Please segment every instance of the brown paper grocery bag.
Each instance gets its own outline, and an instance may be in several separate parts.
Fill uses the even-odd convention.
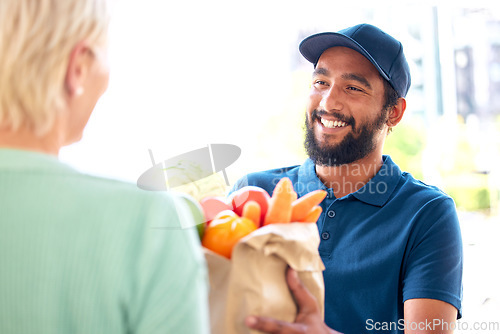
[[[208,267],[210,288],[209,289],[209,308],[211,330],[210,333],[215,334],[226,334],[224,318],[226,317],[226,309],[228,285],[231,268],[231,262],[230,260],[211,251],[205,248],[203,248]]]
[[[316,224],[302,223],[290,223],[286,224],[273,224],[260,228],[241,240],[234,248],[231,261],[205,249],[205,253],[209,270],[210,286],[210,305],[211,327],[212,333],[219,334],[259,333],[247,328],[244,324],[244,319],[249,315],[263,315],[290,322],[294,321],[297,311],[295,303],[286,283],[285,273],[288,266],[296,270],[303,283],[316,298],[322,311],[324,307],[324,286],[322,273],[324,266],[318,253],[319,235]]]

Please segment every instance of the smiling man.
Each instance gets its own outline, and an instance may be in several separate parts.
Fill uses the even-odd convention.
[[[329,194],[321,204],[323,212],[317,223],[321,239],[319,251],[326,268],[324,272],[325,290],[325,324],[321,321],[312,299],[292,274],[286,276],[299,305],[299,314],[294,325],[263,317],[249,317],[247,325],[271,333],[332,333],[331,327],[343,333],[383,332],[388,333],[452,333],[456,319],[461,316],[462,268],[462,245],[459,224],[453,200],[437,188],[416,180],[408,173],[402,172],[390,157],[382,154],[385,140],[388,134],[401,120],[406,108],[405,97],[410,86],[410,74],[401,43],[372,25],[362,24],[334,33],[321,33],[306,38],[300,45],[301,54],[314,65],[309,102],[307,108],[305,145],[309,158],[301,165],[253,173],[239,180],[234,189],[249,185],[259,186],[271,193],[277,182],[284,177],[290,178],[299,197],[315,189],[325,189]]]

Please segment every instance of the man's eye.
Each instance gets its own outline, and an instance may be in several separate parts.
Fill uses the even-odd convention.
[[[327,85],[327,83],[321,80],[315,80],[314,83],[316,85]]]
[[[361,92],[364,91],[356,87],[350,86],[346,88],[349,90]]]

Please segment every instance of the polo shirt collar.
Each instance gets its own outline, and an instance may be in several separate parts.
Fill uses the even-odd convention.
[[[359,200],[369,204],[382,207],[386,203],[398,184],[401,175],[401,171],[388,155],[383,155],[383,164],[377,174],[366,184],[360,189],[354,193],[352,195]]]
[[[386,203],[396,187],[399,181],[401,175],[401,171],[388,155],[383,155],[383,164],[377,174],[366,184],[362,188],[347,196],[352,196],[361,201],[371,205],[382,206]],[[333,194],[332,190],[327,188],[320,180],[316,174],[315,166],[312,160],[308,158],[299,168],[298,177],[298,183],[296,189],[299,197],[317,189],[323,189]]]
[[[309,158],[299,167],[298,176],[298,182],[296,186],[295,184],[295,189],[299,197],[303,196],[308,193],[317,189],[322,189],[326,191],[330,191],[328,189],[321,181],[318,177],[315,170],[315,165],[313,161]]]

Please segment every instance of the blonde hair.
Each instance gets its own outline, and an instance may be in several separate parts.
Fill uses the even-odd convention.
[[[77,43],[84,40],[91,45],[99,45],[107,42],[107,35],[110,13],[110,0],[0,0],[0,128],[8,128],[16,131],[22,126],[27,126],[38,135],[42,135],[51,129],[57,114],[64,110],[65,76],[70,54]]]

